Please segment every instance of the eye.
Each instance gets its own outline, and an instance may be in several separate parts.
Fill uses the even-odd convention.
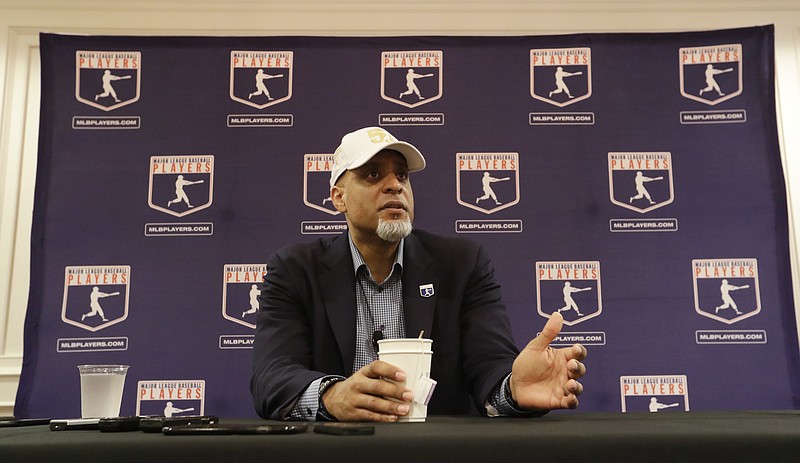
[[[396,175],[399,180],[406,181],[408,178],[408,172],[400,172]]]

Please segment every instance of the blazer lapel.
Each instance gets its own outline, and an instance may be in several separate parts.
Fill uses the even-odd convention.
[[[404,248],[403,277],[403,295],[405,324],[407,337],[417,337],[422,330],[425,337],[431,337],[435,306],[437,299],[436,290],[440,280],[433,275],[431,267],[433,259],[422,246],[417,237],[412,234],[405,238]]]
[[[352,368],[355,354],[356,314],[355,279],[347,235],[346,233],[335,239],[321,260],[324,269],[320,277],[320,283],[327,316],[342,356],[344,372],[349,373]]]

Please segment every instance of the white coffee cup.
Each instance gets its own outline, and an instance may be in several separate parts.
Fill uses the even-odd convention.
[[[79,365],[81,388],[81,418],[92,418],[115,417],[119,416],[126,375],[129,365]]]
[[[430,374],[432,350],[432,340],[420,338],[406,338],[404,339],[384,339],[378,341],[378,354],[379,360],[389,363],[398,367],[406,373],[407,378],[405,382],[400,384],[414,391],[415,395],[418,395],[418,384],[421,377],[430,378]],[[399,418],[399,422],[425,422],[427,415],[427,405],[415,399],[408,414]]]

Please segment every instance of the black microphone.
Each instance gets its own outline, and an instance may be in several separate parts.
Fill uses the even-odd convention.
[[[381,330],[375,330],[372,337],[374,351],[377,355],[378,351],[378,341],[382,340],[384,338],[383,334]]]

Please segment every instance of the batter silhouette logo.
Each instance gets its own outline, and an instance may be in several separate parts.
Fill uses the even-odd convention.
[[[596,317],[602,313],[602,297],[600,273],[600,261],[554,261],[552,262],[536,262],[537,309],[539,314],[547,318],[555,311],[560,312],[564,318],[564,325],[572,326]]]
[[[62,321],[67,324],[81,328],[91,332],[95,332],[124,321],[128,317],[130,277],[131,267],[126,265],[110,265],[108,266],[69,266],[65,267],[64,291],[62,309]]]
[[[252,329],[256,329],[256,319],[259,308],[259,299],[261,284],[267,272],[267,264],[225,264],[223,278],[223,289],[222,314],[225,319]]]
[[[333,154],[305,154],[304,159],[304,195],[303,199],[306,206],[332,215],[337,215],[341,213],[336,210],[330,197],[330,173],[332,169],[334,156]]]
[[[667,152],[609,152],[608,158],[609,192],[611,202],[616,205],[643,214],[672,203],[674,199],[673,175],[671,154]]]
[[[688,383],[685,375],[655,375],[651,376],[620,376],[621,412],[642,412],[659,413],[683,411],[689,411]]]
[[[579,47],[575,48],[539,49],[530,49],[530,90],[532,98],[560,107],[564,107],[589,98],[592,94],[591,61],[591,49],[587,47]]]
[[[511,207],[519,203],[520,196],[519,158],[518,153],[456,153],[456,191],[458,203],[468,208],[489,214]]]
[[[213,201],[214,155],[182,155],[180,156],[151,156],[150,161],[150,170],[148,194],[148,200],[150,207],[161,212],[178,217],[182,217],[210,207]]]
[[[383,99],[410,108],[414,108],[441,98],[443,90],[443,51],[384,51],[381,56],[381,95]]]
[[[726,44],[720,45],[679,48],[680,93],[686,98],[713,106],[733,98],[741,94],[743,89],[742,80],[742,44]]]
[[[292,97],[293,77],[293,51],[232,51],[230,57],[230,98],[235,101],[259,109],[263,109],[288,100]]]
[[[141,76],[141,52],[135,51],[86,51],[78,50],[76,54],[76,78],[75,95],[77,100],[85,104],[104,111],[111,111],[138,101],[140,96]]]
[[[695,307],[697,313],[705,317],[727,324],[732,324],[757,315],[761,310],[761,305],[757,259],[751,258],[731,258],[729,259],[694,259],[692,263]]]

